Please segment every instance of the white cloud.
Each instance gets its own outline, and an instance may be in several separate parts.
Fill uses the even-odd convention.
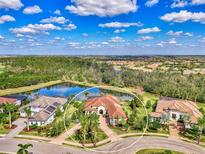
[[[0,8],[10,9],[19,10],[22,6],[23,8],[23,5],[21,1],[22,0],[0,0]]]
[[[69,24],[65,26],[67,27],[63,29],[70,31],[77,29],[77,26],[74,24]]]
[[[146,0],[148,1],[144,4],[146,5],[144,6],[151,7],[157,4],[158,2],[159,4],[159,0]]]
[[[100,44],[104,45],[108,45],[110,43],[108,42],[103,42]]]
[[[25,14],[29,14],[29,15],[41,13],[43,12],[39,6],[35,5],[33,6],[31,6],[24,9],[23,12]]]
[[[0,24],[2,24],[6,22],[11,22],[15,21],[15,18],[9,15],[2,15],[4,16],[0,16]]]
[[[183,10],[179,12],[168,13],[160,17],[162,21],[163,20],[169,22],[173,22],[182,23],[188,21],[198,22],[201,23],[205,24],[205,13],[203,12],[201,12],[193,13],[186,10]]]
[[[87,33],[83,33],[82,36],[87,37],[89,35]]]
[[[118,43],[123,42],[125,42],[125,40],[123,40],[123,38],[116,36],[117,37],[112,37],[110,40],[110,42]]]
[[[169,44],[176,44],[177,43],[175,38],[172,38],[166,42]]]
[[[55,9],[54,14],[59,15],[61,15],[61,11],[60,10],[56,10]]]
[[[167,35],[177,37],[184,35],[182,36],[189,36],[190,37],[194,35],[192,34],[187,32],[185,33],[182,31],[174,31],[176,32],[172,31],[167,32]]]
[[[175,1],[171,4],[171,8],[181,8],[187,6],[189,4],[188,1],[184,0],[173,0]]]
[[[154,38],[151,36],[142,36],[142,37],[137,40],[137,41],[141,41],[152,40]]]
[[[16,34],[16,37],[24,37],[24,35],[22,34]]]
[[[138,8],[137,4],[137,0],[72,0],[71,2],[75,3],[73,4],[75,5],[66,6],[66,10],[68,10],[71,12],[82,16],[95,15],[102,17],[109,16],[115,16],[121,14],[126,14],[130,12],[136,12]]]
[[[160,32],[161,31],[158,27],[155,27],[151,28],[147,28],[139,30],[138,29],[138,34],[146,34],[156,32]]]
[[[179,31],[173,32],[175,31],[171,31],[167,32],[167,35],[172,36],[179,36],[183,34],[183,31]]]
[[[138,22],[132,23],[124,22],[126,23],[120,22],[109,22],[111,23],[99,24],[99,27],[106,28],[123,28],[132,27],[130,26],[138,27],[142,26],[142,23]]]
[[[195,5],[205,4],[205,0],[192,0],[192,4]]]
[[[4,39],[5,38],[1,35],[0,34],[0,39]]]
[[[39,22],[44,23],[53,23],[64,24],[70,20],[63,18],[65,17],[50,17],[48,18],[43,19]]]
[[[18,34],[37,34],[42,33],[47,34],[47,31],[54,30],[61,30],[61,28],[52,24],[29,24],[29,25],[19,28],[12,28],[8,29],[13,33]]]
[[[122,33],[126,31],[125,29],[118,29],[113,32],[117,34],[119,33]]]
[[[81,43],[75,42],[70,42],[68,43],[69,47],[76,48],[78,48],[80,44]]]

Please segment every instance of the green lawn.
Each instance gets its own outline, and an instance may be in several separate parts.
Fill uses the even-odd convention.
[[[9,133],[10,130],[9,129],[5,129],[3,125],[0,124],[0,134],[5,134]]]
[[[101,130],[99,129],[97,133],[97,139],[96,137],[97,142],[99,142],[108,138],[106,134]],[[72,142],[74,141],[76,142],[80,142],[80,140],[78,138],[76,133],[74,134],[65,140],[69,141],[73,141]],[[85,141],[86,144],[93,143],[91,139],[86,139],[86,143]]]
[[[145,150],[141,150],[137,152],[135,153],[137,154],[183,154],[183,153],[175,151],[160,149],[143,149]]]
[[[0,74],[4,72],[5,65],[4,67],[0,62]]]

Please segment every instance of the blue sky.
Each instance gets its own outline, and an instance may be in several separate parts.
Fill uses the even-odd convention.
[[[54,55],[131,55],[172,55],[191,54],[195,55],[200,54],[205,54],[205,0],[137,0],[58,0],[0,0],[0,54],[35,54],[39,55],[43,54]]]

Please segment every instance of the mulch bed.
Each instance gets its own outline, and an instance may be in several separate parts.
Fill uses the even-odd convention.
[[[18,126],[16,125],[12,125],[12,127],[11,128],[8,126],[3,127],[6,129],[14,129]]]

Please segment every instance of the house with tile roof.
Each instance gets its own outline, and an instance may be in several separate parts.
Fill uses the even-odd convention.
[[[32,102],[21,108],[20,109],[20,115],[21,117],[25,117],[26,115],[24,111],[24,108],[30,108],[32,113],[31,116],[30,118],[29,116],[29,125],[33,125],[35,124],[39,126],[46,125],[50,123],[54,120],[55,116],[55,112],[58,107],[60,107],[61,110],[63,110],[63,106],[67,101],[67,99],[66,98],[56,97],[42,96]]]
[[[21,105],[21,101],[15,98],[14,98],[0,97],[0,104],[5,104],[10,103],[18,106]]]
[[[113,125],[115,125],[114,126],[119,124],[119,120],[122,118],[125,118],[123,119],[127,120],[127,117],[122,108],[120,104],[120,102],[118,98],[114,96],[108,95],[104,95],[106,96],[101,96],[88,99],[86,103],[85,104],[84,109],[87,114],[95,112],[96,113],[99,115],[105,115],[107,119],[108,124]]]
[[[190,128],[191,124],[196,124],[199,117],[200,118],[202,115],[203,114],[199,111],[196,103],[191,101],[186,100],[176,99],[167,97],[163,97],[158,101],[157,106],[155,112],[152,112],[149,114],[150,118],[151,121],[158,120],[161,122],[174,121],[178,121],[185,118],[187,119],[185,124],[185,128]]]

